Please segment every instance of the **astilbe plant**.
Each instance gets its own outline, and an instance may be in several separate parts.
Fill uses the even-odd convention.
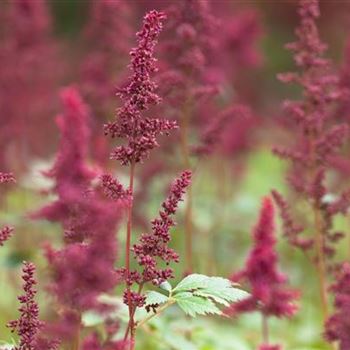
[[[274,209],[272,201],[268,196],[263,201],[258,222],[253,232],[254,245],[246,262],[245,268],[232,276],[231,280],[235,282],[242,281],[246,281],[250,287],[250,295],[246,298],[234,304],[224,311],[227,314],[233,316],[246,312],[259,311],[262,316],[262,322],[263,344],[258,348],[261,350],[272,349],[280,349],[280,347],[269,345],[268,318],[272,316],[281,318],[293,316],[297,310],[295,302],[298,297],[298,292],[290,288],[287,284],[287,279],[285,275],[278,271],[277,266],[278,262],[278,258],[276,250],[276,245],[274,217]]]
[[[100,308],[100,304],[97,299],[100,294],[111,290],[117,283],[117,277],[114,270],[114,265],[116,258],[116,243],[115,231],[122,211],[125,205],[124,201],[126,194],[119,189],[120,202],[114,193],[113,200],[106,199],[103,194],[106,186],[105,180],[97,187],[92,183],[95,178],[99,184],[98,176],[87,164],[89,132],[88,123],[88,109],[75,88],[70,87],[63,90],[62,97],[64,112],[57,120],[61,131],[61,138],[57,158],[51,170],[45,173],[55,180],[54,191],[59,198],[46,206],[33,215],[36,219],[41,218],[60,223],[64,231],[64,246],[59,249],[55,249],[49,245],[46,246],[46,255],[51,270],[52,280],[49,288],[59,305],[60,311],[60,320],[49,326],[49,331],[63,340],[71,343],[74,349],[79,348],[82,313],[87,310]],[[108,183],[109,189],[112,184]]]
[[[301,235],[302,229],[301,225],[294,224],[286,202],[279,193],[274,192],[274,197],[281,211],[286,236],[291,244],[308,251],[308,255],[313,255],[319,280],[319,286],[323,316],[326,320],[328,312],[327,281],[327,270],[334,268],[334,264],[329,258],[333,257],[336,249],[335,245],[344,234],[334,231],[333,224],[333,216],[340,212],[340,204],[349,205],[343,194],[333,204],[325,200],[325,195],[330,192],[326,184],[326,177],[331,167],[331,160],[337,155],[348,135],[348,129],[346,124],[340,124],[335,120],[333,111],[336,102],[346,95],[345,89],[340,89],[338,83],[338,76],[333,72],[330,60],[323,57],[327,46],[321,41],[316,24],[316,19],[320,16],[318,0],[301,0],[299,7],[299,14],[301,21],[296,31],[298,40],[286,46],[293,54],[294,60],[300,72],[279,74],[279,79],[286,83],[296,83],[302,88],[303,98],[299,101],[285,101],[284,108],[290,119],[290,130],[294,126],[295,133],[293,137],[297,142],[289,148],[276,147],[274,151],[278,156],[289,161],[291,165],[288,177],[288,181],[294,193],[298,194],[306,202],[312,213],[308,227],[312,230],[314,236],[305,238]]]
[[[125,139],[128,144],[117,146],[111,154],[112,159],[118,160],[121,164],[130,166],[129,186],[128,190],[131,196],[134,191],[134,185],[135,165],[145,160],[149,155],[150,151],[159,146],[157,136],[163,134],[167,134],[173,129],[177,128],[176,122],[164,119],[152,118],[143,115],[149,106],[158,104],[161,100],[156,91],[157,85],[151,79],[151,74],[157,71],[155,64],[154,49],[163,26],[162,22],[166,18],[165,14],[154,10],[145,15],[142,29],[137,34],[138,46],[130,51],[131,61],[130,67],[132,74],[126,87],[120,89],[118,94],[124,101],[124,105],[117,110],[116,120],[105,125],[105,132],[113,137]],[[124,274],[126,283],[125,301],[129,309],[129,326],[125,338],[126,340],[130,331],[131,348],[134,348],[134,338],[135,326],[133,321],[135,308],[144,304],[144,298],[137,293],[132,292],[131,285],[134,275],[130,270],[131,235],[132,231],[132,201],[128,207],[128,213],[125,254],[125,270]]]
[[[128,275],[126,268],[119,271],[124,277],[129,288],[124,293],[124,303],[129,306],[130,319],[127,332],[130,332],[131,341],[133,341],[136,324],[134,322],[133,317],[137,308],[142,307],[146,305],[146,296],[141,293],[144,286],[148,283],[158,286],[169,279],[174,277],[173,271],[170,267],[162,268],[159,265],[159,261],[163,261],[168,265],[172,262],[179,262],[179,255],[172,249],[168,245],[171,239],[170,232],[170,228],[176,224],[172,217],[176,212],[179,202],[182,201],[186,189],[191,183],[191,171],[184,171],[173,183],[166,201],[162,203],[162,208],[159,213],[159,217],[152,221],[152,229],[151,233],[142,233],[138,243],[133,245],[132,251],[137,262],[142,271],[130,271]],[[138,285],[137,291],[131,291],[132,285]]]

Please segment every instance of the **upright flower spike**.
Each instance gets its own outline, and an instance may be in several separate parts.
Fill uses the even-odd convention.
[[[178,262],[180,256],[167,246],[171,238],[170,233],[170,228],[176,225],[172,217],[176,212],[179,202],[182,201],[186,188],[190,185],[192,173],[189,171],[184,171],[179,178],[174,181],[171,187],[170,192],[165,202],[162,203],[162,209],[159,213],[159,217],[152,221],[152,232],[149,234],[146,233],[141,235],[139,244],[134,245],[133,249],[135,257],[139,265],[143,268],[142,277],[143,283],[150,282],[157,286],[173,276],[173,270],[168,268],[164,269],[157,269],[156,257],[163,261],[168,265],[171,261]]]
[[[350,348],[350,323],[349,319],[350,305],[350,263],[344,263],[337,277],[336,281],[331,288],[334,295],[334,311],[325,324],[325,337],[328,341],[332,342],[336,341],[339,342],[339,350],[346,350]]]
[[[145,15],[142,29],[137,34],[138,42],[138,46],[130,51],[132,75],[127,86],[119,90],[118,95],[125,101],[123,106],[117,110],[117,119],[105,125],[105,133],[115,137],[126,139],[128,145],[118,146],[112,153],[111,158],[119,161],[124,165],[128,165],[138,163],[148,157],[150,151],[158,146],[157,140],[157,136],[163,134],[167,134],[173,129],[177,128],[177,124],[173,121],[162,119],[143,117],[141,113],[152,105],[159,104],[160,98],[156,92],[157,86],[151,79],[151,74],[157,71],[155,64],[156,60],[153,55],[157,39],[163,27],[162,23],[165,18],[165,13],[155,11],[151,11]]]
[[[84,233],[78,230],[79,225],[76,227],[75,234],[71,227],[75,226],[73,218],[77,216],[74,213],[77,203],[81,203],[83,194],[89,186],[91,181],[95,177],[95,172],[86,165],[86,159],[88,155],[88,144],[90,132],[88,126],[89,115],[87,106],[82,100],[78,91],[73,87],[69,87],[62,90],[61,96],[64,112],[56,118],[57,124],[60,130],[61,138],[60,137],[59,151],[53,167],[44,174],[55,180],[54,192],[58,195],[58,199],[39,210],[33,217],[62,222],[65,230],[69,235],[69,240],[81,240]]]
[[[18,320],[10,321],[7,326],[14,332],[16,331],[20,338],[20,344],[13,349],[15,350],[35,350],[36,348],[35,344],[37,335],[39,330],[42,326],[42,323],[39,319],[39,308],[37,303],[35,300],[36,291],[35,286],[37,282],[34,277],[35,269],[35,265],[25,261],[23,268],[23,273],[22,278],[24,282],[23,287],[25,294],[18,297],[22,307],[19,308],[20,316]]]
[[[81,316],[82,312],[101,306],[97,298],[102,293],[108,292],[116,286],[117,280],[114,266],[117,254],[117,241],[115,233],[124,205],[124,201],[129,195],[129,191],[124,191],[118,182],[110,176],[102,176],[104,186],[99,183],[95,185],[93,180],[97,179],[97,174],[87,165],[89,137],[90,131],[88,126],[89,118],[88,109],[75,88],[69,87],[62,91],[62,99],[64,111],[57,119],[61,134],[58,155],[53,166],[46,174],[55,180],[53,191],[58,197],[54,202],[47,205],[34,214],[34,218],[44,218],[51,221],[60,223],[64,231],[64,246],[56,251],[50,245],[46,245],[46,257],[49,263],[52,278],[49,289],[59,302],[61,312],[58,320],[49,325],[48,332],[54,336],[58,336],[65,342],[72,342],[80,340]],[[110,198],[103,197],[103,192],[107,192]]]
[[[274,207],[270,198],[266,197],[263,201],[258,222],[253,232],[254,245],[245,264],[245,268],[231,277],[234,282],[241,281],[246,281],[250,287],[250,296],[245,299],[234,304],[225,310],[226,314],[234,316],[240,313],[256,311],[262,313],[263,323],[263,344],[259,349],[277,350],[280,346],[273,346],[268,343],[268,332],[267,319],[272,316],[279,317],[290,317],[294,315],[297,310],[295,302],[298,296],[297,292],[291,289],[286,285],[287,281],[286,276],[277,270],[278,259],[276,251],[276,240],[274,234]]]
[[[258,223],[253,232],[254,246],[249,256],[244,269],[236,274],[231,278],[235,281],[238,280],[247,281],[251,288],[251,295],[246,299],[231,306],[228,312],[233,314],[241,312],[258,311],[267,316],[286,317],[293,316],[297,309],[295,302],[298,294],[293,290],[286,286],[287,279],[285,275],[281,273],[277,270],[278,259],[275,246],[276,242],[274,231],[274,210],[272,200],[267,196],[263,201]]]

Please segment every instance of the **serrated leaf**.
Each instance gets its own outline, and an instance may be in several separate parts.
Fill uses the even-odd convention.
[[[162,304],[167,302],[168,301],[168,297],[165,295],[155,291],[148,291],[146,295],[146,305],[158,304]]]
[[[188,315],[194,317],[197,315],[216,314],[220,314],[221,312],[211,300],[191,294],[193,293],[185,292],[178,294],[174,297],[179,307]]]
[[[170,283],[167,281],[165,281],[159,285],[160,288],[166,291],[170,292],[172,291],[172,287]]]
[[[179,298],[185,298],[189,299],[193,296],[209,301],[208,305],[212,304],[217,310],[220,310],[216,307],[215,303],[227,306],[231,303],[236,302],[245,298],[250,294],[240,289],[234,287],[230,280],[220,277],[211,277],[200,274],[193,274],[184,278],[173,290],[173,295],[175,299],[178,299],[178,295],[183,295]],[[197,298],[196,301],[200,301]],[[217,311],[212,313],[218,313]]]
[[[181,281],[179,283],[173,290],[175,292],[186,291],[203,287],[204,284],[206,284],[209,277],[204,275],[198,274],[192,274],[187,276]]]

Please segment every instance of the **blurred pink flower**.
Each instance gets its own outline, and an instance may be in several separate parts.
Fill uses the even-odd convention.
[[[258,223],[253,232],[254,246],[249,256],[244,269],[232,276],[232,281],[247,281],[250,286],[250,291],[251,295],[247,298],[230,306],[226,311],[227,314],[232,315],[243,312],[260,311],[264,316],[291,317],[298,310],[295,301],[298,297],[298,293],[287,286],[287,277],[277,270],[278,258],[275,248],[276,242],[274,235],[274,210],[272,200],[267,196],[263,201]]]

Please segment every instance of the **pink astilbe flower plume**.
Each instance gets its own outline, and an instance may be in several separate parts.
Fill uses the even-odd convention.
[[[334,295],[334,311],[333,313],[326,322],[325,327],[325,338],[331,342],[337,341],[339,344],[339,350],[346,350],[350,348],[350,323],[349,319],[350,305],[350,263],[344,263],[338,274],[336,281],[332,286],[331,289]]]
[[[53,190],[58,199],[33,214],[33,218],[41,218],[60,223],[64,231],[64,247],[57,250],[46,244],[46,257],[49,263],[52,280],[49,286],[49,290],[55,297],[62,309],[59,321],[49,326],[50,334],[57,335],[63,340],[71,341],[80,327],[81,319],[81,313],[86,310],[98,308],[100,304],[97,299],[100,294],[111,290],[118,282],[114,267],[117,251],[117,243],[115,233],[128,192],[123,190],[117,181],[109,176],[102,176],[103,187],[99,180],[96,185],[94,180],[98,180],[98,175],[87,165],[89,137],[90,133],[88,125],[89,119],[88,109],[75,88],[70,87],[63,90],[62,97],[64,112],[57,120],[61,135],[58,154],[54,165],[46,174],[56,180]],[[105,198],[103,192],[108,194],[110,198]]]
[[[278,257],[276,251],[276,245],[274,221],[274,209],[272,201],[269,197],[265,197],[263,201],[258,222],[253,232],[254,245],[246,262],[245,268],[231,277],[232,281],[237,282],[246,282],[250,287],[250,296],[232,305],[225,310],[226,315],[235,316],[240,313],[256,311],[260,312],[263,318],[263,322],[267,322],[267,318],[272,316],[277,317],[290,317],[294,315],[297,310],[295,302],[299,295],[297,291],[290,288],[287,284],[287,279],[285,275],[278,271],[277,267],[278,261]],[[270,346],[264,338],[265,344],[261,345],[259,349],[270,349],[272,350],[281,348],[278,346]]]
[[[278,258],[275,248],[276,242],[274,230],[274,210],[272,200],[267,196],[263,201],[258,223],[253,232],[254,246],[249,256],[244,269],[232,276],[232,281],[247,281],[251,288],[251,295],[243,301],[233,304],[226,312],[233,315],[240,312],[259,311],[267,316],[288,317],[294,315],[297,309],[295,302],[299,293],[289,288],[286,284],[287,280],[286,276],[281,273],[277,270]]]
[[[142,112],[147,109],[152,105],[158,104],[161,98],[156,94],[157,85],[151,79],[151,74],[157,71],[155,64],[156,60],[153,55],[157,39],[162,29],[162,22],[165,18],[165,14],[161,12],[152,11],[145,15],[142,29],[137,33],[138,41],[138,47],[131,50],[131,65],[132,75],[127,86],[119,90],[118,95],[125,101],[124,105],[117,110],[117,119],[105,125],[105,132],[113,137],[124,138],[127,140],[127,145],[119,146],[112,152],[111,158],[119,161],[124,165],[133,164],[139,162],[148,157],[150,151],[158,146],[157,136],[161,134],[167,134],[173,129],[177,128],[176,122],[163,119],[142,117]]]
[[[170,192],[166,200],[162,204],[162,208],[159,212],[159,217],[152,221],[152,231],[149,233],[143,233],[140,237],[138,243],[134,245],[132,249],[136,260],[141,269],[141,273],[136,270],[131,272],[127,282],[131,286],[134,284],[143,285],[150,282],[156,286],[158,286],[163,282],[173,277],[173,271],[170,267],[162,268],[158,265],[161,260],[168,265],[172,262],[179,262],[179,255],[172,249],[168,245],[171,239],[170,232],[171,227],[175,226],[175,222],[172,217],[176,212],[180,201],[182,201],[187,187],[190,185],[192,173],[189,171],[184,171],[173,183],[171,187]],[[132,292],[132,296],[131,301],[134,307],[140,307],[144,306],[145,296],[136,292]],[[128,305],[128,291],[125,291],[124,298],[124,302]],[[121,268],[120,272],[125,275],[125,270]]]
[[[88,121],[89,116],[87,107],[83,102],[77,90],[73,86],[62,90],[61,96],[63,105],[64,113],[57,117],[57,124],[60,130],[61,136],[58,155],[52,168],[45,173],[48,177],[54,178],[55,182],[54,192],[58,195],[58,199],[52,203],[46,206],[33,215],[36,218],[43,218],[54,221],[62,221],[64,228],[67,232],[72,232],[71,226],[74,224],[74,210],[82,197],[83,193],[88,187],[95,174],[86,164],[86,159],[88,155],[88,144],[89,136]],[[77,231],[77,240],[83,239]],[[74,236],[70,233],[70,240]]]
[[[40,346],[43,342],[43,338],[40,337],[40,330],[44,326],[43,322],[39,320],[39,306],[35,300],[35,296],[37,292],[35,288],[36,282],[34,275],[36,269],[34,263],[24,262],[22,278],[24,282],[23,286],[24,294],[18,297],[21,305],[19,309],[20,315],[19,319],[11,321],[6,325],[13,331],[17,333],[20,339],[19,345],[12,348],[15,350],[41,350]],[[58,349],[58,343],[54,341],[46,341],[45,344],[47,350],[54,350]]]

